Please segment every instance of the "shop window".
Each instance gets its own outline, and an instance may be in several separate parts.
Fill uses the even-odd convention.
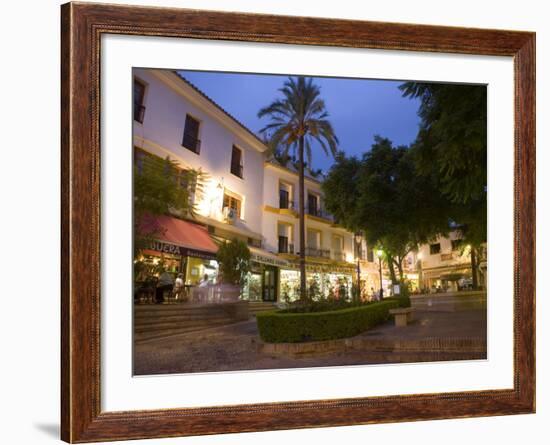
[[[233,144],[232,150],[231,165],[230,170],[232,174],[240,178],[243,178],[243,159],[242,150],[237,147]]]
[[[188,114],[186,116],[183,139],[182,144],[184,147],[197,154],[200,154],[201,141],[199,139],[199,134],[200,122]]]
[[[430,244],[430,255],[440,254],[441,248],[440,243],[436,243],[434,244]]]
[[[140,123],[144,123],[143,122],[145,111],[144,100],[146,87],[144,83],[136,78],[134,78],[133,87],[133,101],[134,99],[133,110],[134,120]]]

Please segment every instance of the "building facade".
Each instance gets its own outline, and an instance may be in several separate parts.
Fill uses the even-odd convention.
[[[471,247],[462,241],[460,232],[455,231],[450,233],[448,237],[441,236],[432,242],[420,246],[418,252],[417,271],[421,289],[427,292],[454,291],[470,289],[473,285],[473,273],[477,274],[478,286],[485,289],[487,277],[486,247],[484,246],[476,259],[474,267],[472,265]]]
[[[171,158],[182,171],[193,169],[202,173],[202,186],[193,191],[192,197],[196,212],[193,218],[168,214],[159,221],[165,230],[143,253],[142,260],[153,268],[160,263],[171,272],[183,273],[186,286],[193,287],[204,281],[215,284],[219,281],[216,247],[221,242],[235,238],[245,242],[251,251],[252,269],[242,293],[242,298],[259,301],[282,302],[297,299],[299,292],[299,251],[298,172],[292,164],[282,165],[268,156],[268,148],[264,142],[221,107],[176,72],[167,70],[134,69],[134,118],[133,131],[134,161],[138,167],[143,157]],[[351,296],[352,285],[360,276],[362,295],[370,295],[382,287],[386,296],[393,290],[379,258],[361,238],[339,226],[332,216],[325,211],[320,179],[308,173],[305,180],[305,218],[306,226],[305,247],[308,290],[317,295]],[[405,275],[415,289],[421,287],[442,286],[445,274],[457,268],[467,267],[442,238],[437,258],[431,246],[421,246],[418,254],[410,253],[405,260]]]

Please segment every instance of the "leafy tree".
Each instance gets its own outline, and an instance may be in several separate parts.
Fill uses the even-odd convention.
[[[426,242],[438,234],[448,232],[449,222],[445,208],[446,202],[432,186],[430,181],[416,174],[413,154],[406,146],[394,147],[389,139],[376,136],[370,151],[364,154],[362,159],[349,158],[339,153],[323,184],[326,207],[346,229],[355,232],[362,231],[370,245],[377,246],[384,252],[384,258],[388,265],[392,281],[397,282],[394,266],[398,269],[400,280],[404,278],[402,263],[405,256],[419,244]]]
[[[201,171],[193,170],[182,170],[178,167],[178,163],[168,157],[164,159],[151,155],[143,155],[138,158],[134,168],[133,182],[134,186],[134,232],[135,236],[134,245],[135,255],[148,246],[151,240],[162,234],[163,229],[155,224],[155,216],[174,213],[184,216],[193,217],[194,213],[193,194],[201,190],[204,175]]]
[[[435,187],[451,204],[449,216],[455,223],[455,227],[461,231],[466,242],[471,245],[472,273],[475,287],[477,287],[477,265],[480,248],[487,238],[487,87],[480,85],[464,85],[428,84],[413,82],[406,82],[400,86],[404,96],[420,100],[419,116],[421,117],[421,126],[413,149],[416,153],[416,166],[419,173],[433,181]]]
[[[325,103],[320,97],[320,86],[313,84],[313,79],[301,77],[295,78],[289,77],[280,90],[283,96],[258,112],[258,117],[270,117],[270,122],[260,132],[265,135],[269,134],[269,147],[273,153],[277,153],[279,157],[288,156],[290,150],[297,151],[299,179],[299,210],[300,266],[300,295],[303,300],[307,299],[305,254],[304,178],[305,174],[305,157],[311,166],[312,152],[312,143],[316,142],[327,155],[335,155],[337,148],[338,140],[328,119]]]
[[[221,244],[217,253],[217,259],[219,263],[220,271],[223,282],[241,286],[245,283],[246,277],[250,269],[250,251],[245,242],[237,239],[234,239],[229,242]]]

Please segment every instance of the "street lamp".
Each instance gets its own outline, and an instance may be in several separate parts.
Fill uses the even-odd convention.
[[[357,260],[357,294],[358,298],[361,298],[361,291],[360,276],[361,272],[360,265],[360,252],[361,246],[362,236],[360,232],[356,232],[355,235],[356,258]]]
[[[379,274],[380,282],[379,299],[381,300],[383,296],[383,292],[382,275],[382,263],[381,261],[383,253],[383,250],[379,249],[376,252],[376,254],[379,260]]]

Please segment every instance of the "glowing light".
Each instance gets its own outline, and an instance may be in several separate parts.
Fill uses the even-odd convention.
[[[381,258],[383,254],[383,250],[379,249],[376,251],[376,255],[380,258]]]
[[[196,205],[198,213],[204,216],[215,218],[221,221],[223,217],[222,212],[223,198],[224,188],[223,183],[215,179],[207,181],[204,185],[201,196],[197,200]]]

